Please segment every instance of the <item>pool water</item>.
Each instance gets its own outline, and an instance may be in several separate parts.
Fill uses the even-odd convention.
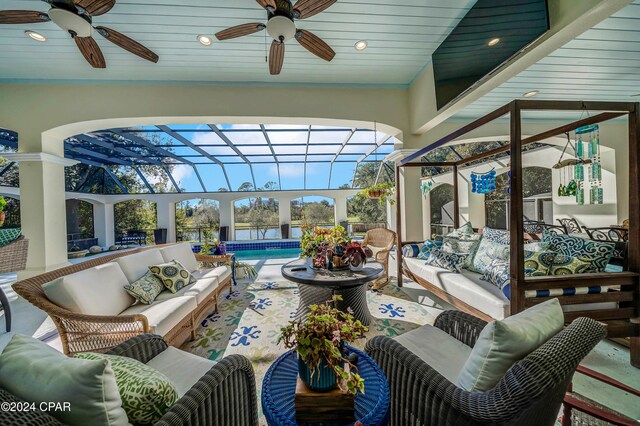
[[[254,260],[273,259],[277,259],[296,258],[300,256],[300,249],[296,248],[289,248],[285,249],[277,249],[255,250],[239,250],[234,252],[236,259],[241,260]]]

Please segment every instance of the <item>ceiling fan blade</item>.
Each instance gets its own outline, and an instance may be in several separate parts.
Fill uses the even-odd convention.
[[[249,23],[247,24],[243,24],[226,29],[219,32],[215,34],[218,40],[226,40],[248,35],[258,32],[262,30],[267,26],[261,23]]]
[[[277,75],[281,72],[284,61],[285,47],[285,43],[274,40],[271,45],[269,57],[269,69],[271,75]]]
[[[299,19],[305,19],[315,15],[322,12],[337,2],[337,0],[298,0],[293,7],[294,11],[298,16]]]
[[[95,40],[91,37],[80,37],[76,36],[74,39],[79,49],[87,61],[95,68],[106,68],[106,63],[103,55],[98,45]]]
[[[116,4],[116,0],[74,0],[75,4],[80,7],[86,10],[90,15],[94,16],[98,16],[106,13],[110,11]]]
[[[112,29],[101,26],[94,28],[104,37],[111,42],[120,47],[144,59],[157,64],[159,58],[158,55],[138,42]]]
[[[324,41],[314,34],[306,30],[300,30],[296,31],[296,39],[305,49],[322,59],[330,62],[335,56],[335,51]]]
[[[256,0],[258,4],[262,7],[266,9],[270,7],[271,8],[275,10],[277,7],[275,3],[275,0]]]
[[[0,24],[23,24],[32,23],[47,22],[51,20],[46,13],[36,11],[18,10],[9,10],[7,11],[0,11]]]

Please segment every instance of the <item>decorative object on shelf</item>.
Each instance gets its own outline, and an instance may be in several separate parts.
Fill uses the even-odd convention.
[[[7,203],[4,197],[0,196],[0,226],[1,228],[4,224],[5,218],[6,213],[5,215],[4,209]]]
[[[380,204],[384,205],[388,200],[391,205],[395,205],[395,200],[393,196],[395,192],[395,188],[394,184],[390,183],[378,183],[371,186],[360,191],[357,195],[358,199],[377,199]]]
[[[429,175],[422,179],[420,183],[420,187],[422,194],[425,199],[432,189],[435,183],[431,175]]]
[[[235,269],[234,267],[235,277],[238,279],[249,278],[253,280],[257,277],[257,272],[255,268],[251,265],[247,263],[243,262],[235,262]]]
[[[367,258],[374,256],[372,250],[368,247],[363,247],[360,243],[356,242],[350,242],[346,247],[346,249],[342,259],[343,262],[349,265],[349,268],[353,271],[359,271],[363,269],[365,264],[366,264]]]
[[[493,168],[489,171],[484,173],[474,172],[471,173],[472,192],[480,194],[488,194],[493,192],[496,188],[496,179],[497,173]]]
[[[359,391],[364,393],[364,381],[359,375],[355,364],[344,351],[344,345],[361,338],[368,329],[350,314],[341,311],[332,306],[335,302],[341,301],[343,297],[335,295],[332,300],[320,305],[311,305],[311,311],[304,320],[291,321],[288,326],[282,328],[278,343],[282,342],[287,349],[294,349],[298,356],[299,376],[308,388],[315,391],[329,391],[338,387],[354,395]]]
[[[213,237],[213,231],[208,229],[202,231],[203,236],[205,241],[204,242],[200,249],[199,254],[206,255],[222,255],[226,254],[226,246],[224,242],[219,242],[218,239]]]

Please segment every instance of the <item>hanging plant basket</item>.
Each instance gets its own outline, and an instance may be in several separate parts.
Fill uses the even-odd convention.
[[[367,195],[368,198],[371,199],[379,199],[384,195],[386,191],[382,189],[376,189],[374,190],[370,190]]]

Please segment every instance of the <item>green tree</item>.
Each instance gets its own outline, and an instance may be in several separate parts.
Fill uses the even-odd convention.
[[[306,221],[311,224],[318,225],[324,223],[332,223],[334,220],[334,210],[333,206],[329,204],[328,200],[324,200],[317,202],[307,203],[304,207],[304,213]]]
[[[358,221],[366,223],[376,223],[385,222],[387,218],[386,210],[386,206],[380,204],[377,200],[352,198],[347,201],[347,205],[348,215],[353,219],[357,218]],[[360,165],[356,171],[353,183],[353,188],[366,188],[375,184],[379,175],[378,183],[389,182],[394,182],[393,175],[389,173],[387,165],[374,162],[368,162]],[[381,166],[383,172],[378,173]]]

